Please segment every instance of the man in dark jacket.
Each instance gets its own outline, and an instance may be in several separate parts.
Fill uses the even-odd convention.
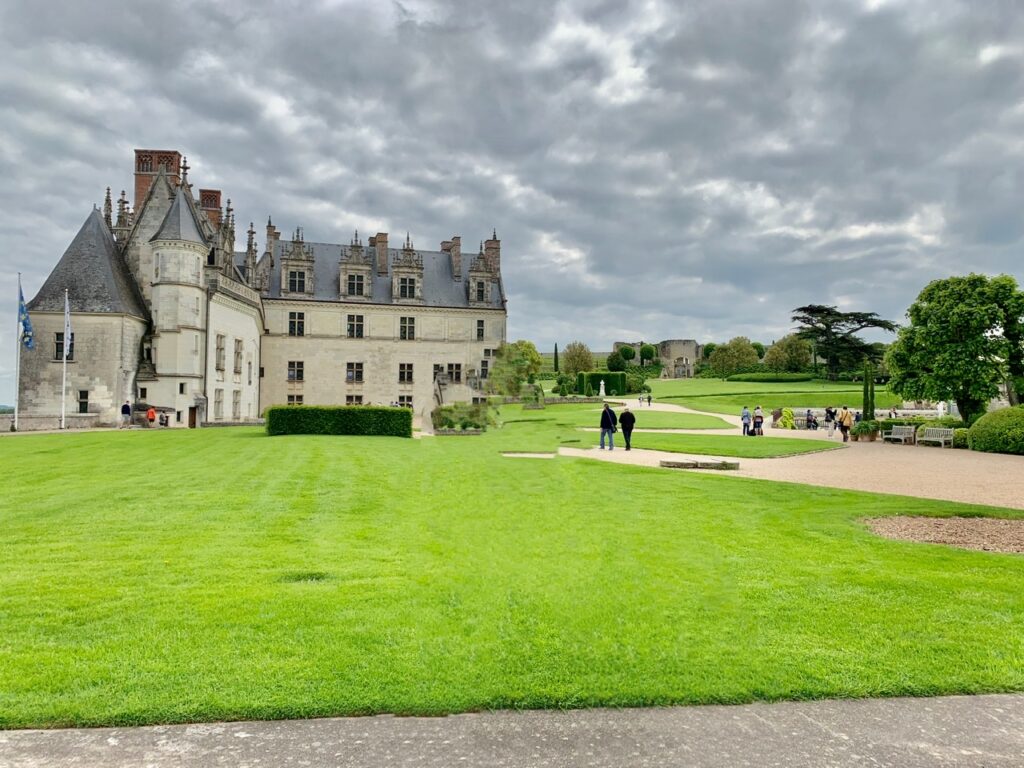
[[[635,423],[635,415],[631,413],[628,407],[625,407],[619,419],[619,423],[622,429],[625,442],[625,450],[629,451],[631,447],[631,436]]]
[[[609,451],[614,449],[613,436],[617,423],[617,418],[607,403],[605,402],[601,417],[600,426],[601,431],[600,440],[600,448],[604,450],[605,444],[605,437],[607,434]]]

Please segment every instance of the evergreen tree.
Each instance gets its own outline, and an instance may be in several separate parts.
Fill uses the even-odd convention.
[[[559,365],[558,346],[556,342],[554,346],[553,368],[555,373],[559,373]]]

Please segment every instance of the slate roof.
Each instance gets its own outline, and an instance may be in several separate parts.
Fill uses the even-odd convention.
[[[467,290],[469,268],[477,254],[462,252],[462,281],[456,282],[453,278],[450,255],[446,252],[417,250],[416,254],[423,259],[422,302],[411,306],[452,307],[470,307]],[[323,301],[343,301],[340,292],[340,261],[344,252],[346,260],[350,247],[326,243],[307,242],[303,244],[313,252],[314,293],[311,299]],[[393,304],[391,275],[377,275],[375,261],[371,279],[372,294],[368,302],[380,304]],[[268,298],[281,298],[281,258],[292,243],[279,241],[275,244],[274,259]],[[499,279],[498,290],[493,290],[488,308],[503,309],[504,290]],[[235,252],[236,265],[244,272],[245,252]],[[394,258],[401,253],[401,249],[388,249],[389,272]],[[367,245],[363,251],[373,259],[375,255],[374,249]]]
[[[209,242],[196,218],[195,206],[185,197],[192,194],[187,191],[187,184],[182,184],[178,188],[170,207],[157,233],[151,238],[150,242],[158,240],[177,240],[193,242],[209,246]]]
[[[64,312],[64,292],[67,288],[71,312],[122,313],[148,319],[140,293],[110,231],[98,210],[94,209],[87,218],[79,231],[37,294],[28,304],[28,310]]]

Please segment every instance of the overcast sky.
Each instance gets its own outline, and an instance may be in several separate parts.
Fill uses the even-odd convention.
[[[792,307],[826,302],[902,321],[907,306],[930,279],[974,271],[1024,276],[1021,244],[1024,233],[1024,9],[1014,2],[800,2],[528,1],[312,0],[285,3],[55,2],[5,0],[0,9],[0,284],[9,300],[0,301],[0,403],[13,399],[16,272],[21,270],[27,299],[33,296],[107,186],[131,191],[133,147],[178,149],[188,156],[196,186],[219,187],[234,201],[241,249],[246,222],[256,221],[260,248],[268,214],[285,234],[302,225],[308,241],[347,242],[352,232],[387,231],[429,250],[456,233],[471,250],[495,227],[501,240],[510,338],[533,339],[543,351],[577,338],[603,351],[615,340],[686,338],[721,341],[740,334],[768,343],[789,331]]]

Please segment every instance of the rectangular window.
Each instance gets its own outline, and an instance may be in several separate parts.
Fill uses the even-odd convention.
[[[416,297],[416,278],[400,277],[399,280],[399,297],[405,299],[411,299]]]
[[[488,348],[484,348],[483,353],[484,357],[493,357],[493,350]]]
[[[439,375],[444,375],[444,366],[441,364],[433,364],[433,380],[436,381]]]
[[[454,383],[461,383],[462,373],[462,365],[457,363],[451,363],[447,365],[448,380]]]
[[[288,370],[287,377],[289,381],[303,381],[304,371],[304,366],[303,361],[288,361]]]
[[[347,280],[347,291],[348,295],[362,296],[364,292],[363,288],[364,284],[364,279],[363,275],[349,274]]]
[[[479,280],[476,284],[476,302],[485,302],[485,283]]]
[[[252,385],[252,363],[251,361],[247,363],[247,375],[248,385]]]
[[[363,326],[364,320],[363,315],[347,315],[347,336],[350,338],[363,338]]]
[[[147,387],[140,387],[139,392],[139,397],[142,401],[146,401],[147,397]]]
[[[234,341],[233,372],[240,375],[242,371],[243,343],[242,340],[236,339]]]
[[[363,405],[363,395],[346,395],[346,405]]]
[[[408,408],[413,409],[413,400],[412,395],[399,395],[398,402],[399,406]]]
[[[221,371],[225,370],[225,346],[226,340],[224,335],[216,335],[216,353],[215,362],[216,370]]]
[[[400,317],[400,340],[415,340],[415,318],[411,317]]]
[[[481,361],[480,370],[480,378],[485,380],[488,376],[489,368],[489,361],[485,359]]]
[[[54,360],[64,360],[64,332],[57,332],[55,335],[55,345]],[[67,357],[69,361],[74,359],[74,354],[75,334],[72,332]]]
[[[241,414],[241,393],[238,389],[233,392],[232,413],[232,418],[236,421],[240,420]]]
[[[265,374],[263,365],[262,367],[261,365],[259,368],[259,378],[263,378]]]
[[[215,389],[214,414],[214,418],[219,420],[223,418],[223,389]]]
[[[183,412],[181,411],[176,411],[176,423],[182,423]]]
[[[293,270],[288,272],[288,288],[289,292],[298,293],[305,293],[306,289],[306,272],[303,270]]]
[[[89,394],[87,390],[80,390],[78,393],[78,413],[83,414],[88,413],[88,396]]]
[[[186,384],[184,383],[179,383],[179,388],[178,386],[179,394],[182,395],[186,394]]]
[[[477,340],[483,340],[485,335],[485,320],[477,320],[476,327]]]
[[[288,321],[288,336],[304,336],[304,312],[289,312]]]
[[[399,383],[412,384],[413,382],[413,363],[399,363]]]
[[[287,395],[287,405],[303,405],[303,395]]]
[[[351,383],[363,383],[363,363],[359,362],[350,362],[346,364],[346,382]]]

